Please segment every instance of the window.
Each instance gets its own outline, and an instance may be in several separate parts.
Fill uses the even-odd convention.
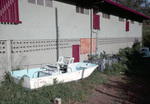
[[[44,0],[37,0],[37,5],[40,5],[44,6]]]
[[[76,12],[78,13],[85,14],[89,15],[89,9],[84,8],[82,7],[76,6]]]
[[[120,21],[124,22],[124,18],[119,17],[119,21]]]
[[[99,15],[93,14],[93,29],[100,29],[100,16]]]
[[[19,20],[19,13],[18,4],[18,0],[0,0],[0,22],[9,23],[14,23],[17,24],[22,22],[20,21]]]
[[[54,6],[52,4],[52,0],[45,0],[45,6],[50,7]]]
[[[36,4],[35,0],[28,0],[29,4],[30,3]]]
[[[43,6],[48,7],[52,7],[53,6],[52,1],[53,0],[28,0],[28,3],[30,3]]]
[[[126,31],[129,31],[129,21],[126,21]]]
[[[102,13],[102,17],[105,18],[110,19],[110,14]]]
[[[84,14],[85,14],[89,15],[89,9],[84,9]]]

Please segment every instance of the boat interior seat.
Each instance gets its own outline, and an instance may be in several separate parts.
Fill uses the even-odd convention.
[[[74,62],[74,58],[72,57],[66,57],[60,56],[57,63],[55,63],[61,67],[65,67],[69,65],[67,64],[73,64]]]
[[[64,65],[64,57],[62,56],[61,55],[56,63],[57,65],[62,66]]]
[[[70,61],[67,63],[72,64],[74,63],[74,58],[70,58],[68,61]]]
[[[56,70],[54,71],[59,70],[65,73],[66,72],[71,72],[75,69],[73,64],[74,62],[74,58],[72,57],[66,57],[60,56],[58,60],[55,65],[53,65],[47,64],[47,66],[51,71],[51,69],[55,69]]]

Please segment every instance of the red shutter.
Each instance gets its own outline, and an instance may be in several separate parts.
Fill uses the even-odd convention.
[[[13,23],[21,23],[21,21],[19,21],[19,13],[18,4],[18,0],[0,0],[0,22]]]
[[[100,29],[100,16],[99,15],[93,14],[93,29]]]
[[[126,31],[129,31],[129,21],[126,21]]]

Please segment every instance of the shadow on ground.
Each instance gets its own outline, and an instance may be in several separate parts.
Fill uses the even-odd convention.
[[[115,77],[112,77],[110,78],[108,83],[104,84],[100,87],[96,88],[95,91],[100,95],[106,96],[102,99],[105,99],[108,103],[109,104],[113,103],[116,104],[150,104],[150,82],[147,78],[131,76],[119,76]],[[109,99],[114,100],[111,102],[107,100],[111,100]]]

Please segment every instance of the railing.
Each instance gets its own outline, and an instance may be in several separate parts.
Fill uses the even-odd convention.
[[[29,72],[29,68],[32,66],[40,66],[41,69],[43,66],[43,65],[47,65],[47,63],[44,63],[40,64],[35,64],[27,65],[23,65],[21,66],[26,68],[22,68],[27,70],[27,74]],[[13,72],[14,71],[16,70],[12,70],[12,74]],[[14,67],[13,69],[15,69]],[[21,68],[20,70],[22,70]]]
[[[18,4],[18,0],[0,0],[0,22],[13,23],[21,23],[21,21],[19,21],[19,11]]]

